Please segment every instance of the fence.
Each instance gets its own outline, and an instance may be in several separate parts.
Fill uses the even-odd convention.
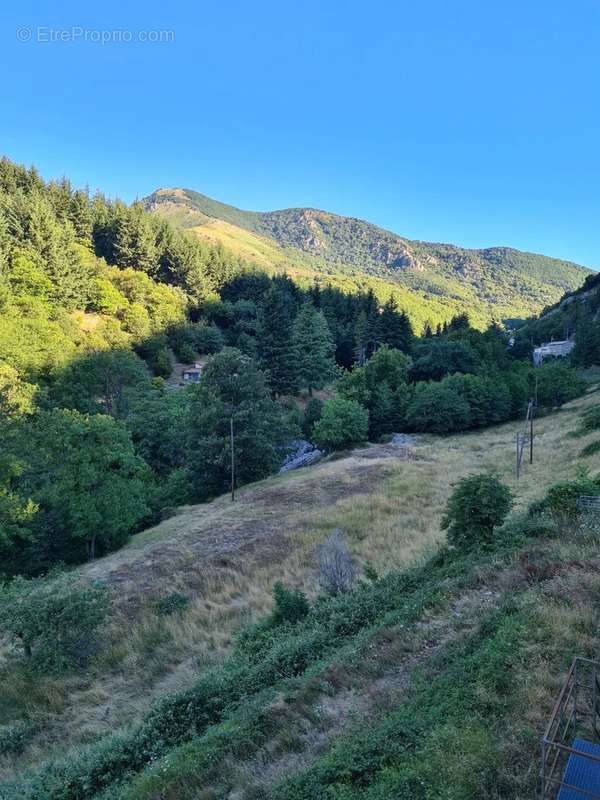
[[[598,726],[600,690],[599,676],[600,664],[594,660],[578,657],[573,661],[554,708],[541,744],[540,800],[600,800],[600,732]]]

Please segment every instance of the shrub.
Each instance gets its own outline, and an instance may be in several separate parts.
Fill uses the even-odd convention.
[[[0,753],[7,755],[17,755],[23,752],[24,750],[34,737],[37,732],[36,727],[30,723],[26,722],[20,722],[10,725],[0,727]]]
[[[337,397],[327,401],[324,405],[321,419],[313,426],[313,438],[318,446],[331,450],[342,449],[366,440],[368,435],[369,413],[358,402]]]
[[[582,416],[580,423],[580,433],[587,433],[600,430],[600,405],[596,405],[586,411]]]
[[[307,598],[301,591],[289,589],[279,582],[274,585],[273,594],[275,601],[275,607],[271,617],[274,624],[280,624],[284,622],[288,622],[293,624],[305,618],[309,612],[310,608]]]
[[[555,360],[544,364],[536,369],[536,375],[538,384],[537,395],[538,403],[543,406],[558,407],[584,393],[587,385],[580,372],[563,361]]]
[[[591,478],[585,473],[575,480],[559,482],[550,487],[542,500],[532,505],[531,514],[549,513],[558,517],[573,518],[578,514],[577,501],[582,495],[600,495],[600,477]]]
[[[600,439],[589,444],[582,449],[580,453],[580,457],[587,457],[592,456],[600,452]]]
[[[341,531],[335,530],[320,547],[318,551],[320,584],[329,595],[337,595],[350,590],[356,573],[354,562]]]
[[[183,343],[179,348],[176,354],[180,362],[185,363],[191,363],[195,361],[197,356],[193,346],[187,343]]]
[[[469,404],[456,391],[445,385],[432,383],[420,385],[407,409],[406,416],[409,427],[414,430],[442,434],[450,433],[468,428],[470,424],[470,411]]]
[[[533,515],[528,512],[512,516],[496,531],[495,540],[508,546],[514,545],[518,545],[528,538],[554,538],[558,533],[558,527],[554,518],[547,514],[537,514]]]
[[[11,639],[32,668],[54,672],[85,665],[96,649],[98,638],[98,629],[104,621],[109,607],[109,596],[105,588],[78,580],[67,574],[54,578],[41,578],[33,579],[15,578],[0,593],[0,630]]]
[[[306,406],[302,420],[302,430],[304,435],[309,439],[312,437],[314,425],[321,419],[324,404],[323,401],[318,398],[311,398]]]
[[[167,378],[171,375],[173,368],[173,360],[170,351],[166,348],[160,348],[154,355],[151,361],[150,365],[155,375],[160,377]]]
[[[509,488],[500,482],[497,477],[489,473],[483,473],[461,479],[456,485],[448,501],[442,521],[442,529],[447,530],[448,542],[459,549],[471,549],[479,545],[492,544],[494,539],[494,529],[503,523],[512,505],[512,495]]]
[[[155,605],[156,611],[160,616],[169,616],[177,613],[181,614],[186,609],[189,604],[189,599],[187,596],[177,592],[174,592],[156,601]]]
[[[199,352],[205,354],[214,354],[223,349],[224,343],[223,335],[220,329],[215,325],[197,325],[194,336],[196,346]]]

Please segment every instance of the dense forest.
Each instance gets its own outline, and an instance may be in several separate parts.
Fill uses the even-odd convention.
[[[45,183],[36,172],[3,160],[0,164],[0,393],[2,436],[0,459],[0,564],[5,575],[42,573],[54,565],[83,561],[120,546],[133,533],[185,502],[206,500],[230,488],[230,426],[235,430],[236,481],[239,485],[265,477],[278,469],[292,441],[303,435],[328,451],[402,431],[449,433],[492,424],[523,414],[534,383],[529,354],[535,338],[533,322],[511,350],[506,332],[495,324],[484,332],[473,329],[464,315],[415,335],[409,319],[392,297],[382,305],[372,291],[351,295],[318,283],[304,290],[285,275],[268,277],[219,247],[203,243],[140,208],[71,188],[67,179]],[[584,384],[568,365],[556,362],[536,370],[538,403],[555,407],[581,392]],[[169,381],[175,362],[189,363],[208,357],[199,386],[182,388]],[[330,397],[324,401],[313,394],[327,385]],[[301,391],[308,402],[295,401]]]

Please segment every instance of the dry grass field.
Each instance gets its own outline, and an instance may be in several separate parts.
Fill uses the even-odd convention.
[[[341,529],[358,564],[370,562],[380,574],[413,563],[434,551],[442,539],[440,519],[453,482],[466,474],[492,469],[513,488],[518,509],[543,494],[548,484],[575,476],[584,462],[594,472],[600,469],[600,454],[584,460],[578,458],[581,449],[596,436],[573,437],[582,411],[598,402],[598,396],[593,393],[536,422],[535,464],[526,464],[518,483],[515,474],[515,439],[518,423],[452,437],[419,436],[407,459],[399,457],[402,451],[393,445],[372,445],[343,454],[308,469],[269,479],[242,489],[235,504],[226,496],[206,504],[180,508],[175,516],[133,538],[127,547],[82,569],[88,577],[103,581],[113,590],[116,609],[107,646],[91,672],[66,679],[47,678],[30,685],[25,675],[13,674],[0,691],[0,724],[10,722],[8,708],[38,723],[39,733],[20,761],[18,770],[70,745],[90,741],[135,719],[161,694],[188,686],[204,667],[224,657],[238,628],[270,609],[272,586],[278,579],[313,596],[318,592],[315,550],[334,528]],[[159,617],[154,610],[155,600],[175,591],[187,594],[191,603],[183,616]],[[10,774],[15,765],[0,758],[0,774]]]

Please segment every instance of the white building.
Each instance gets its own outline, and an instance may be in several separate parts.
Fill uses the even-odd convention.
[[[533,362],[535,366],[540,366],[546,357],[565,357],[571,352],[575,344],[573,340],[568,339],[568,340],[548,342],[533,350]]]

